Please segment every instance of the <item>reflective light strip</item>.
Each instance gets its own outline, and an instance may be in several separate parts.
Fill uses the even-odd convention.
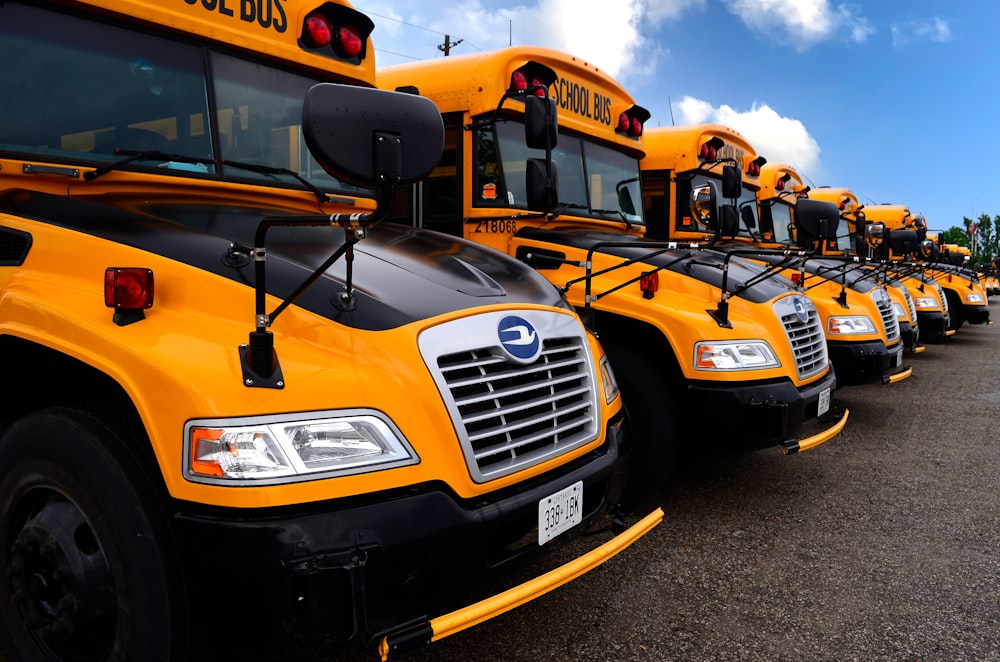
[[[837,423],[826,430],[816,435],[783,446],[782,450],[784,455],[787,455],[811,449],[831,439],[840,433],[843,429],[849,417],[849,410],[845,409],[842,416]]]
[[[661,522],[664,516],[662,508],[658,508],[622,533],[590,552],[545,574],[474,604],[430,620],[415,627],[417,636],[425,635],[422,642],[413,642],[413,636],[406,631],[382,637],[377,648],[382,661],[388,660],[391,653],[407,650],[406,643],[427,643],[439,640],[495,617],[543,595],[581,576],[621,552]]]
[[[889,376],[884,379],[883,383],[896,383],[904,380],[908,378],[912,375],[912,367],[908,367],[907,369],[894,374]]]

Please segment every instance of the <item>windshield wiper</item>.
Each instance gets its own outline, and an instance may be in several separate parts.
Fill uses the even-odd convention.
[[[231,167],[267,175],[285,175],[290,176],[298,180],[305,187],[316,195],[317,199],[321,203],[327,202],[329,198],[328,194],[298,172],[285,168],[252,163],[226,160],[219,160],[218,163],[223,167]]]
[[[214,164],[213,160],[207,160],[203,157],[189,156],[169,153],[157,150],[143,150],[139,151],[119,149],[115,148],[115,154],[125,155],[125,158],[109,163],[94,170],[85,172],[83,176],[86,181],[91,181],[105,174],[123,167],[137,160],[152,160],[184,163],[205,166],[207,169],[208,164]]]
[[[267,175],[286,175],[295,178],[306,188],[315,194],[320,203],[324,203],[329,199],[327,193],[322,190],[310,181],[296,172],[286,168],[227,160],[212,160],[201,157],[173,154],[157,150],[144,150],[138,151],[119,149],[115,148],[115,153],[126,157],[84,173],[84,179],[90,181],[139,160],[153,160],[167,162],[175,162],[206,166],[206,172],[209,165],[218,165],[231,167]]]

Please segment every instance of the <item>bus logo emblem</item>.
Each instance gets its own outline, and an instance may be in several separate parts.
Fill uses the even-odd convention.
[[[804,323],[808,323],[809,316],[805,301],[802,297],[795,297],[793,300],[793,306],[796,316]]]
[[[536,330],[527,320],[517,316],[506,316],[498,323],[498,337],[502,347],[510,358],[520,363],[531,363],[539,356],[541,343]]]

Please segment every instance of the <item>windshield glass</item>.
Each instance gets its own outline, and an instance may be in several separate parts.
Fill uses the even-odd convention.
[[[641,197],[638,160],[616,150],[573,135],[559,134],[557,147],[552,150],[552,158],[558,170],[559,204],[566,207],[563,213],[606,220],[626,221],[631,224],[643,224]],[[479,129],[476,136],[476,176],[474,201],[477,206],[505,206],[527,209],[525,173],[527,158],[544,158],[544,151],[528,149],[525,144],[523,123],[503,119],[496,126],[499,145],[494,144],[493,133],[489,127]]]
[[[307,90],[318,80],[219,53],[210,53],[215,88],[211,95],[204,49],[194,45],[100,23],[87,22],[20,4],[9,4],[0,9],[0,51],[5,55],[0,75],[0,150],[42,160],[96,166],[122,160],[125,152],[157,151],[162,154],[138,160],[122,168],[156,168],[176,174],[225,175],[227,179],[274,183],[301,188],[302,184],[289,175],[263,174],[230,168],[220,174],[218,160],[244,161],[298,172],[326,191],[359,193],[327,175],[310,156],[300,133],[302,101]]]
[[[772,230],[774,237],[773,241],[777,243],[786,244],[792,244],[792,207],[781,199],[773,201],[770,205],[770,213],[772,221]]]
[[[739,230],[736,236],[750,238],[757,240],[760,238],[760,225],[757,210],[757,190],[744,184],[742,190],[738,203],[738,208],[740,217]]]

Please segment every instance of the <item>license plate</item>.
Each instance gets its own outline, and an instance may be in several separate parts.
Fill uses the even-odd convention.
[[[900,367],[902,363],[902,352],[897,352],[897,353],[894,358],[894,367]]]
[[[538,544],[542,545],[574,526],[582,522],[583,507],[583,483],[580,481],[539,501],[538,516]]]
[[[819,395],[817,406],[817,416],[821,416],[830,410],[831,390],[830,388],[826,388]]]

